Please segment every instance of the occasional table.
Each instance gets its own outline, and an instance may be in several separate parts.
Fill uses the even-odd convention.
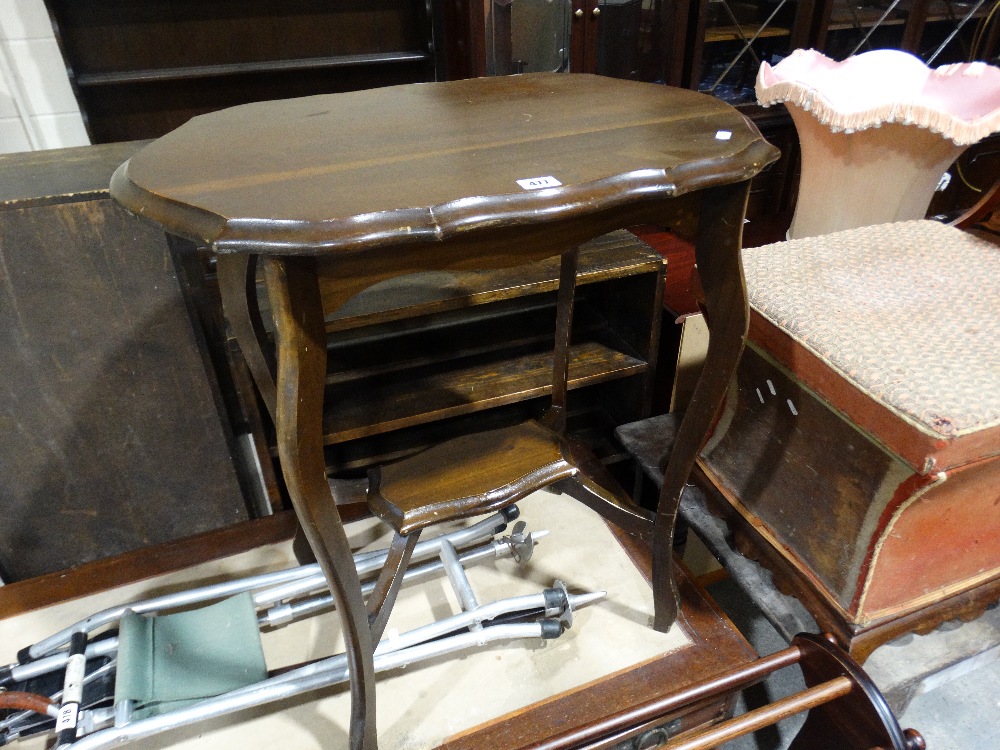
[[[578,75],[541,74],[409,86],[246,105],[198,117],[143,149],[120,168],[112,180],[112,195],[130,210],[216,253],[226,312],[263,399],[275,419],[282,472],[305,535],[331,583],[346,636],[352,679],[352,747],[375,747],[372,633],[385,624],[380,611],[366,612],[338,507],[366,494],[388,515],[425,480],[425,471],[445,476],[430,487],[479,482],[479,472],[502,473],[492,460],[459,471],[446,465],[450,457],[461,468],[481,447],[468,440],[410,465],[396,464],[357,487],[326,481],[322,426],[326,360],[324,316],[372,284],[414,272],[510,267],[555,256],[562,257],[550,412],[527,433],[509,433],[514,449],[503,460],[518,469],[541,455],[553,457],[538,470],[553,487],[583,499],[620,526],[653,541],[653,576],[657,628],[668,628],[676,615],[676,591],[670,574],[673,525],[680,493],[721,403],[743,345],[748,317],[738,249],[749,180],[779,155],[744,116],[711,97],[660,86]],[[656,513],[631,505],[590,460],[564,439],[566,376],[577,246],[610,231],[644,222],[691,230],[713,333],[705,370],[673,444]],[[257,258],[262,259],[273,316],[275,352],[265,336],[252,283]],[[405,566],[411,510],[403,506],[403,517],[397,563]],[[392,606],[392,575],[375,592]],[[505,502],[526,482],[506,483]],[[441,505],[452,513],[460,503],[451,499]],[[415,525],[435,514],[419,510]]]

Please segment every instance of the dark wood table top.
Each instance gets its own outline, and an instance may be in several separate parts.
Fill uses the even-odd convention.
[[[291,255],[437,241],[500,225],[526,225],[578,218],[631,203],[660,199],[752,177],[779,154],[738,111],[710,96],[668,87],[585,75],[534,74],[404,86],[244,105],[200,116],[144,148],[115,172],[111,194],[127,208],[220,253],[239,252]],[[525,188],[518,180],[553,177],[560,185],[541,189]]]

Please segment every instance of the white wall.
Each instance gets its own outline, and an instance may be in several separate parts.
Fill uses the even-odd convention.
[[[89,141],[44,4],[42,0],[0,0],[0,153],[86,145]]]

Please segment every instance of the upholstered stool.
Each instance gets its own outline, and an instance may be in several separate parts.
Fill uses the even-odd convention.
[[[916,221],[873,226],[745,250],[743,257],[751,305],[750,339],[720,423],[698,462],[711,505],[741,528],[750,553],[771,568],[779,585],[798,596],[823,628],[836,633],[862,661],[877,644],[910,630],[926,630],[947,619],[974,616],[1000,597],[1000,246],[936,222]]]

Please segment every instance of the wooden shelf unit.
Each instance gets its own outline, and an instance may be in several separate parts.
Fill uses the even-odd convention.
[[[528,267],[502,271],[418,274],[378,284],[355,296],[328,320],[328,366],[326,403],[333,406],[323,422],[329,472],[353,474],[376,463],[403,457],[446,437],[509,424],[545,411],[550,388],[558,263],[551,260]],[[659,324],[665,261],[631,233],[620,231],[594,240],[581,251],[570,366],[571,418],[576,433],[609,464],[624,459],[610,438],[615,426],[650,413],[659,337]],[[260,284],[261,305],[267,322],[267,304]],[[271,458],[277,455],[271,440]]]
[[[198,114],[246,102],[432,80],[437,78],[433,13],[429,4],[415,0],[388,0],[375,4],[354,0],[333,4],[304,0],[248,0],[238,3],[221,0],[134,3],[127,0],[45,0],[92,142],[97,143],[161,136]]]
[[[85,73],[77,76],[75,82],[78,88],[134,83],[148,83],[157,81],[178,80],[262,73],[328,69],[329,68],[426,62],[431,58],[429,52],[413,51],[349,55],[255,62],[145,69],[104,73]]]

